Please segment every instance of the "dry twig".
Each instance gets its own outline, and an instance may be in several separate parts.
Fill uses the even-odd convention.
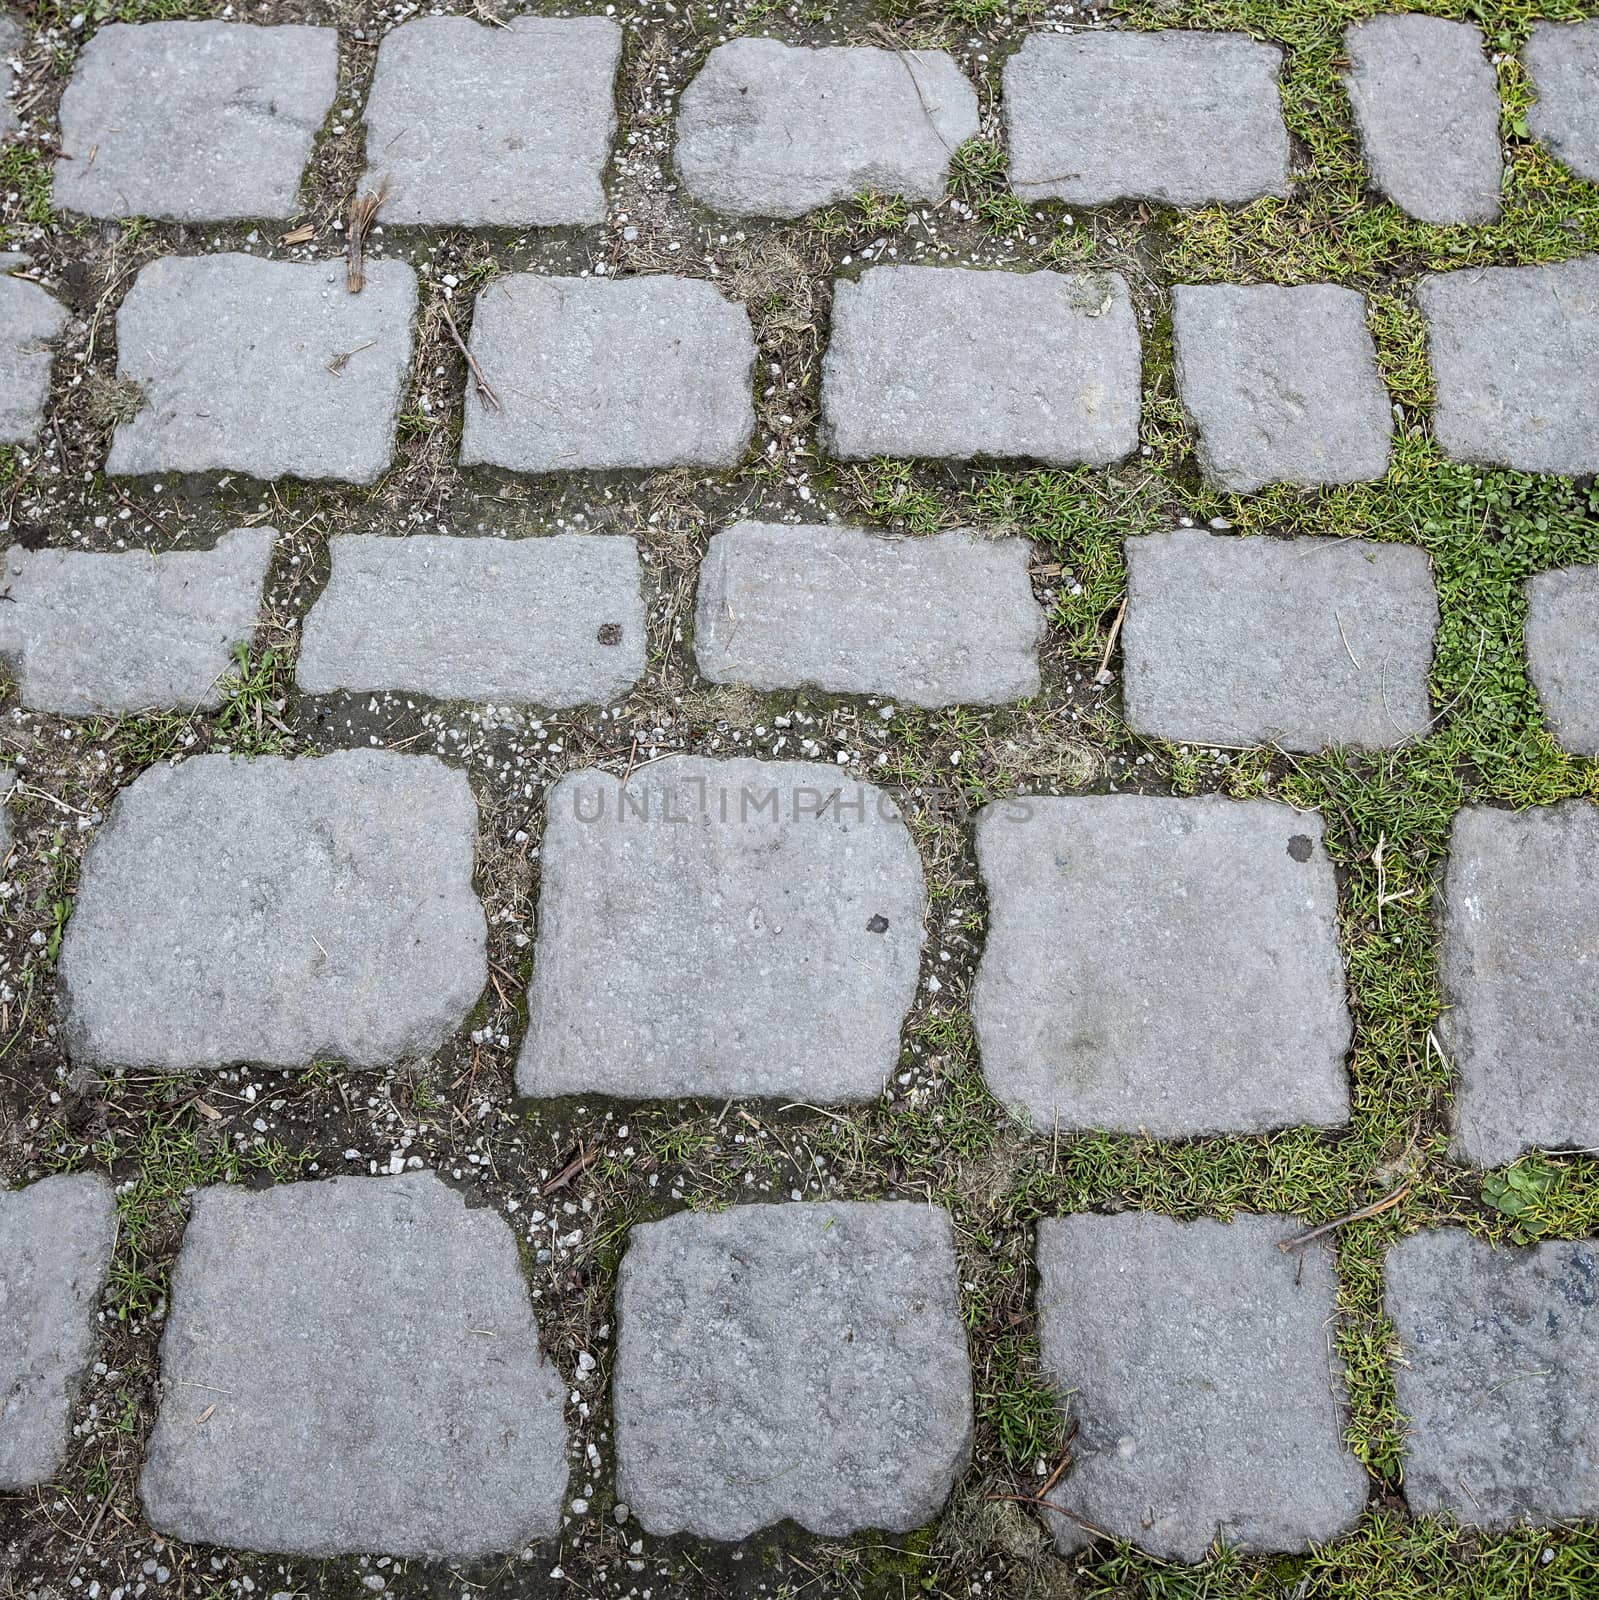
[[[365,239],[380,209],[391,193],[391,177],[386,174],[378,189],[356,199],[351,204],[347,227],[348,251],[347,289],[352,295],[361,292],[365,284],[364,247]]]
[[[453,340],[469,367],[480,403],[484,409],[499,412],[502,408],[500,400],[489,384],[476,358],[465,343],[453,318],[447,300],[441,299],[439,303],[445,322]]]
[[[1278,1241],[1277,1248],[1285,1253],[1302,1247],[1330,1232],[1347,1224],[1376,1216],[1400,1204],[1410,1191],[1414,1179],[1407,1177],[1399,1187],[1379,1201],[1317,1226],[1286,1240]]]

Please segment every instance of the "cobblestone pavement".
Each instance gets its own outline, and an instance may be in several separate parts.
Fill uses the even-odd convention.
[[[111,14],[0,16],[0,1592],[45,1597],[1052,1595],[1150,1592],[1194,1567],[1195,1594],[1599,1593],[1599,767],[1599,24],[1562,0],[1385,16],[1364,5],[1036,7],[972,0],[878,12],[627,4],[572,15],[130,0]]]

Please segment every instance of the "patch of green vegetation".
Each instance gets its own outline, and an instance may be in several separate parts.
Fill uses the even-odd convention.
[[[216,735],[234,754],[259,755],[280,753],[292,742],[293,732],[281,716],[289,688],[290,665],[281,652],[268,647],[253,652],[242,643],[235,647],[236,670],[223,683],[224,702],[216,721]]]
[[[49,224],[51,213],[52,175],[49,160],[37,147],[19,143],[0,145],[0,196],[16,192],[18,200],[5,206],[4,223],[0,228],[0,245],[20,242],[26,230]]]
[[[997,233],[1017,232],[1026,229],[1029,218],[1027,205],[1010,190],[1007,183],[1005,152],[996,142],[978,137],[966,141],[953,152],[950,165],[950,184],[952,193],[970,207],[981,221]]]

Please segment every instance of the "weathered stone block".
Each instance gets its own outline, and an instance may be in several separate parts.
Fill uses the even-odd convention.
[[[20,127],[20,119],[12,100],[16,79],[10,63],[19,58],[26,42],[26,35],[20,24],[8,16],[0,15],[0,139],[14,132]]]
[[[1599,756],[1599,633],[1594,624],[1599,615],[1599,566],[1592,565],[1541,572],[1527,582],[1528,609],[1525,631],[1528,670],[1550,729],[1564,749],[1589,757]]]
[[[1521,58],[1538,96],[1526,115],[1532,135],[1578,176],[1599,183],[1599,29],[1599,19],[1573,23],[1534,23]]]
[[[0,445],[32,444],[41,430],[48,395],[52,357],[51,343],[66,329],[67,313],[41,286],[19,278],[0,276]]]

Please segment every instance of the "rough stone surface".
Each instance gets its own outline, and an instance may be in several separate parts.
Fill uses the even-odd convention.
[[[1499,99],[1495,71],[1484,53],[1482,31],[1470,24],[1421,15],[1384,15],[1355,24],[1345,32],[1345,51],[1352,69],[1344,78],[1373,184],[1409,215],[1433,224],[1491,223],[1499,214],[1503,165],[1499,133]]]
[[[1599,756],[1599,633],[1594,624],[1599,615],[1599,566],[1592,565],[1537,573],[1527,584],[1528,611],[1525,634],[1529,674],[1537,692],[1547,726],[1565,749],[1589,757]]]
[[[20,127],[20,118],[11,100],[17,80],[9,63],[19,57],[26,41],[26,34],[19,24],[7,16],[0,15],[0,139],[14,132]]]
[[[1182,404],[1198,429],[1198,456],[1208,482],[1235,493],[1251,493],[1273,483],[1335,484],[1374,480],[1386,473],[1393,424],[1391,402],[1379,374],[1361,293],[1338,286],[1176,286],[1172,296],[1176,374]]]
[[[231,22],[179,21],[105,25],[84,45],[61,103],[62,154],[54,166],[53,203],[59,208],[99,217],[141,216],[178,221],[283,220],[298,214],[300,182],[316,134],[333,104],[337,82],[337,37],[335,29],[295,25],[263,27]]]
[[[635,1226],[621,1264],[618,1291],[619,1343],[614,1383],[619,1493],[647,1532],[733,1540],[789,1517],[820,1535],[842,1535],[867,1527],[902,1533],[930,1521],[967,1465],[972,1441],[972,1392],[965,1334],[958,1308],[953,1232],[947,1213],[917,1202],[755,1204]]]
[[[417,282],[410,266],[397,261],[369,261],[364,291],[347,294],[343,261],[283,264],[236,253],[204,257],[158,259],[142,269],[117,316],[118,376],[139,386],[144,404],[115,434],[106,468],[112,475],[234,470],[265,480],[289,477],[368,483],[379,477],[392,459],[398,410],[410,362]]]
[[[11,826],[8,801],[16,781],[14,772],[6,768],[0,768],[0,863],[3,863],[11,844]]]
[[[204,756],[150,769],[121,792],[86,854],[59,965],[69,1051],[79,1062],[185,1070],[241,1062],[294,1069],[328,1057],[366,1068],[432,1052],[461,1021],[486,982],[485,922],[471,884],[477,817],[467,779],[431,757],[357,750],[301,760]]]
[[[468,390],[461,464],[485,463],[531,473],[682,465],[733,466],[741,459],[753,432],[752,379],[755,349],[748,313],[705,281],[659,276],[628,279],[547,277],[529,273],[495,280],[478,298],[469,344],[504,408],[485,410]]]
[[[1037,653],[1045,622],[1028,577],[1032,546],[1022,539],[986,540],[966,529],[929,537],[892,538],[858,528],[742,522],[714,536],[700,569],[695,635],[696,658],[701,674],[712,682],[745,683],[764,690],[814,685],[831,692],[880,694],[923,707],[1011,701],[1037,693],[1040,681]]]
[[[1591,1240],[1496,1249],[1459,1229],[1441,1229],[1407,1237],[1390,1251],[1385,1264],[1385,1309],[1397,1328],[1401,1354],[1393,1366],[1399,1410],[1407,1419],[1404,1491],[1413,1513],[1446,1514],[1466,1524],[1501,1530],[1523,1521],[1546,1526],[1599,1515],[1599,1251]]]
[[[68,1453],[73,1397],[95,1351],[95,1313],[109,1270],[115,1235],[115,1210],[109,1185],[91,1175],[52,1176],[20,1190],[0,1190],[0,1494],[20,1491],[48,1481],[58,1472]]]
[[[30,445],[40,433],[48,393],[52,358],[51,344],[67,326],[67,312],[41,286],[18,278],[0,276],[0,445]]]
[[[1147,199],[1178,206],[1249,200],[1288,193],[1289,143],[1278,94],[1282,51],[1238,33],[1117,31],[1029,37],[1005,65],[1003,82],[1012,187],[1026,199],[1058,198],[1085,206],[1123,199]]]
[[[1038,1128],[1141,1130],[1163,1137],[1343,1123],[1349,1115],[1344,1058],[1352,1035],[1336,931],[1336,884],[1319,817],[1270,801],[1115,795],[1008,800],[983,808],[976,827],[977,856],[989,899],[990,927],[975,985],[972,1010],[985,1076],[998,1099],[1026,1110]]]
[[[609,701],[629,690],[645,667],[645,622],[638,551],[633,539],[610,535],[564,534],[529,538],[342,536],[331,540],[332,578],[306,619],[297,669],[297,684],[304,693],[381,689],[492,703],[531,703],[558,708]]]
[[[139,1487],[151,1526],[184,1541],[314,1556],[364,1551],[451,1560],[520,1549],[528,1540],[556,1533],[568,1474],[561,1376],[544,1360],[512,1229],[492,1209],[472,1207],[433,1173],[295,1183],[257,1192],[218,1186],[198,1193],[173,1278],[171,1314],[161,1344],[163,1398]]]
[[[1531,133],[1574,173],[1592,182],[1599,182],[1599,19],[1567,24],[1535,23],[1521,57],[1537,94],[1526,118]]]
[[[602,180],[615,128],[614,81],[623,37],[617,23],[602,17],[518,17],[490,28],[465,17],[428,16],[412,20],[384,35],[365,112],[370,188],[392,177],[392,192],[381,213],[386,224],[528,227],[599,223],[607,212]]]
[[[1587,256],[1555,265],[1463,270],[1423,279],[1416,294],[1426,321],[1428,354],[1435,378],[1434,434],[1445,453],[1454,459],[1506,466],[1522,471],[1582,475],[1599,471],[1599,257]]]
[[[715,47],[680,99],[675,163],[687,190],[702,203],[728,213],[790,217],[870,191],[932,202],[944,198],[952,152],[981,129],[975,89],[945,52],[854,47],[798,48],[770,38],[743,38]]]
[[[1599,1018],[1592,1000],[1599,974],[1599,896],[1595,892],[1595,863],[1599,861],[1599,806],[1575,800],[1516,813],[1470,806],[1455,816],[1442,897],[1441,975],[1445,1006],[1437,1028],[1459,1076],[1453,1106],[1456,1155],[1486,1168],[1508,1162],[1534,1146],[1550,1149],[1599,1147]]]
[[[1122,634],[1124,696],[1129,727],[1179,743],[1277,744],[1294,751],[1315,751],[1336,743],[1375,749],[1425,733],[1431,718],[1427,685],[1438,615],[1429,560],[1418,548],[1348,539],[1215,536],[1194,528],[1126,540],[1129,603]]]
[[[1285,1254],[1276,1245],[1303,1230],[1293,1217],[1261,1215],[1179,1222],[1149,1212],[1043,1219],[1037,1228],[1038,1292],[1042,1365],[1076,1424],[1070,1472],[1049,1496],[1091,1524],[1166,1559],[1197,1563],[1215,1538],[1254,1551],[1296,1551],[1346,1532],[1365,1509],[1367,1475],[1341,1441],[1348,1403],[1344,1375],[1329,1346],[1337,1286],[1331,1256],[1324,1242]],[[1093,1537],[1079,1522],[1045,1511],[1063,1552],[1080,1547]]]
[[[822,366],[823,437],[836,457],[1027,458],[1053,464],[1109,464],[1137,447],[1141,383],[1139,335],[1125,280],[1115,273],[1070,274],[905,266],[870,268],[857,281],[839,280],[835,287],[831,338]]]
[[[883,792],[824,764],[673,757],[636,770],[624,793],[618,777],[593,768],[568,775],[549,793],[527,1034],[516,1073],[519,1090],[538,1097],[593,1092],[639,1099],[697,1096],[799,1097],[816,1103],[874,1100],[898,1058],[901,1022],[915,996],[924,905],[921,863],[905,823]]]
[[[222,703],[221,682],[235,666],[233,649],[253,638],[275,535],[270,527],[236,529],[221,536],[213,550],[105,554],[14,546],[6,552],[2,582],[10,603],[0,606],[0,654],[13,662],[23,705],[61,715],[122,714],[136,711],[214,707]]]

